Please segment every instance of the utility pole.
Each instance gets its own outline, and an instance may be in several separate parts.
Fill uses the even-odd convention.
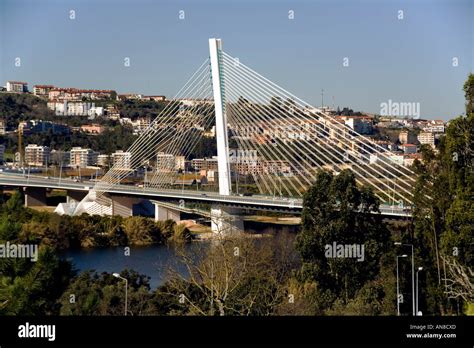
[[[324,89],[321,89],[321,109],[323,109],[324,105]]]

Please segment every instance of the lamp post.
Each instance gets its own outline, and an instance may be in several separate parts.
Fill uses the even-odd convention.
[[[418,268],[416,272],[416,315],[418,316],[420,315],[419,308],[418,288],[418,272],[423,270],[423,267],[418,267]]]
[[[120,275],[119,273],[113,273],[113,276],[117,278],[121,279],[125,281],[125,309],[124,313],[126,317],[127,314],[127,306],[128,288],[128,280]]]
[[[396,242],[393,244],[401,246],[410,246],[411,248],[411,252],[412,272],[412,308],[413,316],[417,315],[416,314],[415,305],[415,279],[414,262],[414,251],[413,244],[404,244],[400,242]]]
[[[404,255],[398,256],[396,258],[396,268],[397,286],[397,315],[400,316],[400,302],[399,285],[399,263],[398,259],[401,257],[403,257],[404,258],[408,256],[405,253]]]

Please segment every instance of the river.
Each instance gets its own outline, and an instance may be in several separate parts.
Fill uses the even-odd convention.
[[[124,247],[116,247],[69,250],[63,253],[62,257],[67,259],[72,262],[77,271],[94,270],[99,273],[104,272],[112,273],[115,272],[120,272],[125,269],[132,269],[140,273],[150,277],[150,285],[153,290],[165,283],[170,267],[171,268],[183,274],[187,271],[172,246],[162,245],[153,245],[141,247],[136,246],[130,248],[130,256],[125,255]],[[249,233],[274,234],[294,234],[297,230],[299,226],[291,225],[281,225],[252,222],[246,221],[244,225],[245,230]],[[199,248],[207,248],[210,242],[208,241],[188,243],[185,247],[191,254]]]

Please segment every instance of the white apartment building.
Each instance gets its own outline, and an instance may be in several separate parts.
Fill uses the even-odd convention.
[[[157,155],[157,161],[156,165],[158,173],[159,172],[169,172],[179,170],[179,169],[184,170],[185,168],[185,160],[184,156],[175,156],[171,154],[167,154],[160,151]]]
[[[117,169],[126,170],[130,170],[131,168],[131,153],[129,152],[125,152],[121,150],[118,150],[111,155],[114,168]]]
[[[8,92],[23,93],[28,92],[28,86],[27,88],[28,83],[27,82],[13,81],[7,81],[6,87],[7,91]]]
[[[83,168],[95,165],[97,161],[98,154],[91,149],[87,148],[77,147],[73,147],[70,152],[70,166],[72,167],[79,168],[77,167]]]
[[[433,133],[431,132],[420,132],[417,138],[420,144],[427,144],[432,146],[433,148],[435,144],[435,137]]]
[[[50,156],[50,151],[49,147],[45,146],[41,146],[34,144],[30,144],[25,147],[25,161],[26,165],[33,166],[41,166],[45,165],[49,162]]]

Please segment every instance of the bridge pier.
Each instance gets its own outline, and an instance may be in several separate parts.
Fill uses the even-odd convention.
[[[45,206],[47,205],[46,194],[46,188],[38,187],[24,187],[23,189],[25,196],[25,207],[38,206]]]
[[[240,232],[244,230],[243,220],[238,213],[238,209],[219,206],[220,205],[213,205],[211,208],[211,229],[213,233],[220,233],[227,234],[235,232]]]
[[[83,191],[67,190],[66,197],[66,201],[69,205],[69,203],[78,202],[82,201],[87,195],[87,192]]]
[[[159,221],[172,220],[178,223],[179,222],[181,221],[181,215],[180,211],[161,206],[161,205],[157,203],[153,203],[155,207],[155,221]]]
[[[128,197],[122,196],[113,196],[109,198],[113,199],[112,200],[112,216],[119,215],[123,217],[128,217],[133,216],[133,206],[141,202],[139,198]]]

